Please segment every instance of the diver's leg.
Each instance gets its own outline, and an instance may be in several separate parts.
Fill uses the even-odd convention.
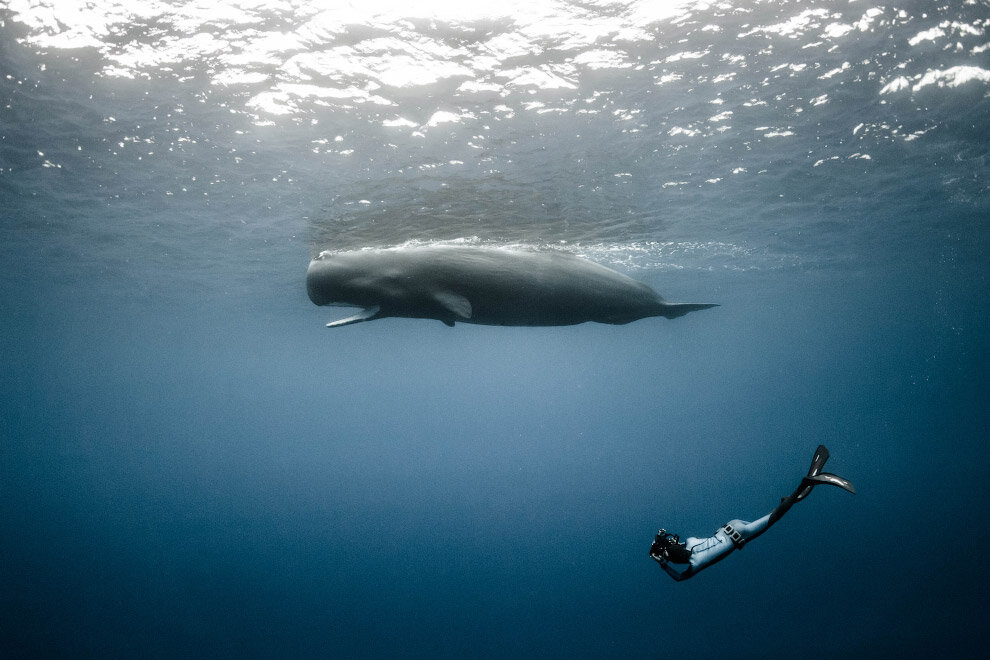
[[[733,520],[728,523],[739,535],[739,545],[743,544],[757,537],[766,531],[770,524],[770,513],[757,520],[752,522],[747,522],[739,520]]]

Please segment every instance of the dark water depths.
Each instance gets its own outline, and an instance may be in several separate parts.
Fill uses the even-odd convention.
[[[977,655],[986,592],[988,383],[988,4],[748,3],[672,8],[622,3],[508,5],[493,13],[462,7],[316,9],[305,3],[214,3],[207,7],[92,3],[84,10],[8,1],[0,6],[0,337],[0,648],[11,657],[656,657],[675,654],[775,657]],[[310,305],[302,282],[309,257],[320,249],[456,241],[571,249],[650,283],[670,299],[714,301],[722,306],[672,321],[651,318],[622,327],[494,328],[391,319],[327,331],[328,310]],[[856,483],[857,496],[819,488],[763,538],[689,582],[674,584],[646,555],[657,528],[705,536],[730,518],[758,518],[795,487],[819,442],[833,452],[828,468]]]

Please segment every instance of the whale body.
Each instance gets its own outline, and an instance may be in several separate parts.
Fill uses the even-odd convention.
[[[324,252],[310,263],[306,279],[308,295],[314,304],[360,307],[362,312],[326,325],[336,327],[387,317],[434,319],[453,327],[456,322],[503,326],[561,326],[592,322],[621,325],[647,317],[677,318],[689,312],[717,306],[705,303],[669,303],[647,285],[599,264],[565,252],[465,246],[430,246],[362,250],[336,253]]]

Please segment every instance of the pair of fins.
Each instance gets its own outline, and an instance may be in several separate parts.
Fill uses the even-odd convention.
[[[837,486],[855,495],[855,488],[850,481],[834,474],[821,471],[829,456],[827,448],[823,445],[819,445],[814,456],[807,476],[802,479],[800,490],[794,496],[794,501],[799,501],[805,498],[816,485],[832,485]]]
[[[454,327],[455,320],[467,321],[471,319],[473,312],[471,302],[465,297],[455,293],[441,291],[433,294],[433,300],[438,305],[437,315],[447,326]],[[381,305],[375,305],[364,309],[350,317],[327,323],[327,327],[339,327],[380,318],[381,312]],[[691,309],[679,313],[678,315],[686,313]]]

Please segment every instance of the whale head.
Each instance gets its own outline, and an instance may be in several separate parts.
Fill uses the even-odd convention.
[[[352,253],[335,254],[328,252],[324,252],[311,261],[307,271],[306,281],[307,293],[312,302],[319,306],[334,305],[365,306],[376,302],[373,292],[375,277],[363,260],[355,259]]]

